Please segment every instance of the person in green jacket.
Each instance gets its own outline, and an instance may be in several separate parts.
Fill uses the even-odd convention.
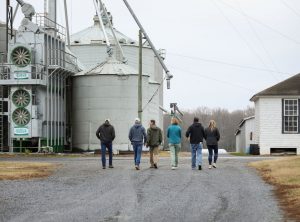
[[[173,117],[171,121],[171,125],[168,128],[167,132],[167,136],[169,144],[170,151],[171,157],[172,170],[173,170],[177,169],[178,165],[178,153],[180,152],[181,146],[181,127],[177,124],[179,124],[179,122],[177,118]]]
[[[150,120],[150,126],[147,131],[147,147],[149,147],[150,155],[150,168],[154,168],[156,169],[158,168],[157,163],[158,165],[159,149],[160,144],[161,146],[162,140],[162,130],[158,127],[156,126],[155,121],[156,120]]]

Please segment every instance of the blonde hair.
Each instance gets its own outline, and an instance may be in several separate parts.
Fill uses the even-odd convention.
[[[171,124],[176,125],[180,124],[179,123],[178,119],[174,117],[171,119]]]
[[[216,127],[216,122],[214,120],[210,120],[209,124],[209,128],[212,130],[214,130]]]

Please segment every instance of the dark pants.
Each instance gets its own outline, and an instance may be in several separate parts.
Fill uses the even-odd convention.
[[[109,165],[112,166],[112,145],[111,141],[110,143],[102,143],[101,141],[101,148],[102,162],[102,166],[105,167],[106,165],[106,148],[108,149],[109,155]]]
[[[207,145],[207,146],[209,153],[208,159],[209,163],[210,166],[212,164],[212,160],[213,154],[214,152],[214,163],[216,163],[218,158],[218,145]]]
[[[134,162],[136,166],[139,166],[140,165],[141,157],[142,152],[143,144],[136,143],[132,143],[133,148],[134,152]]]

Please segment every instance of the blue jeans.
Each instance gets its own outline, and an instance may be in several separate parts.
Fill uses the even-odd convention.
[[[142,152],[143,144],[141,144],[133,143],[132,146],[133,144],[134,156],[134,161],[135,165],[139,166],[140,165],[141,157]]]
[[[207,145],[209,153],[208,159],[209,163],[210,166],[212,163],[213,152],[214,154],[214,163],[216,163],[218,158],[218,145]]]
[[[109,165],[112,166],[112,145],[111,141],[110,143],[102,143],[101,141],[101,148],[102,162],[102,166],[105,167],[106,165],[106,148],[108,149],[109,155]]]
[[[195,168],[196,166],[197,164],[197,166],[202,165],[202,143],[197,143],[199,144],[191,144],[192,161],[192,168]]]

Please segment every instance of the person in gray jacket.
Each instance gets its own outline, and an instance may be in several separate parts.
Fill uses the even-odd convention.
[[[133,147],[134,153],[134,161],[136,170],[140,170],[140,165],[142,150],[144,144],[145,146],[147,139],[146,131],[145,129],[141,124],[141,122],[139,118],[135,118],[135,123],[131,128],[129,132],[129,140],[130,140]]]
[[[216,164],[218,157],[218,142],[220,139],[220,134],[218,129],[216,126],[216,122],[213,120],[211,120],[209,124],[209,127],[205,129],[205,135],[207,146],[209,153],[208,159],[209,163],[209,169],[213,168],[212,167],[216,168],[217,167]],[[214,162],[212,166],[212,163],[212,159],[214,159]],[[214,156],[213,154],[214,152]]]

